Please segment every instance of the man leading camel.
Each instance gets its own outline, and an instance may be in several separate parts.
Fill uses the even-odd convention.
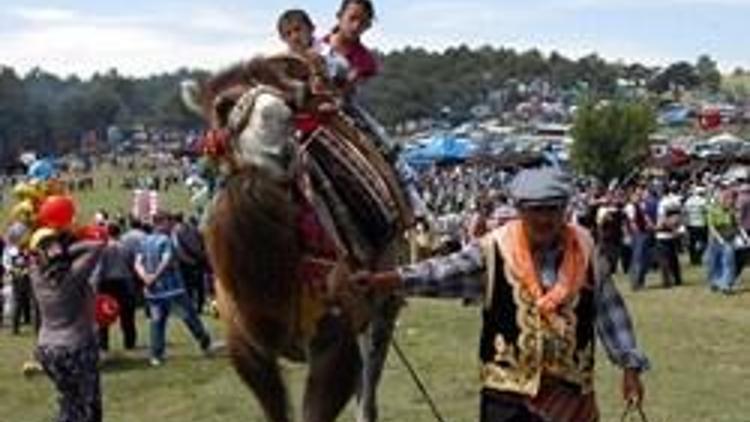
[[[612,362],[623,369],[623,396],[626,401],[640,405],[643,395],[640,373],[649,367],[648,359],[637,349],[632,324],[624,302],[608,275],[597,272],[592,239],[583,228],[566,223],[566,208],[573,188],[567,175],[551,168],[521,171],[510,187],[521,217],[493,231],[455,254],[399,268],[390,272],[355,275],[351,280],[355,285],[388,290],[403,290],[408,294],[428,294],[462,298],[468,288],[482,293],[485,299],[480,344],[482,386],[480,420],[488,422],[523,421],[585,422],[599,419],[593,388],[594,366],[594,332],[598,334]]]

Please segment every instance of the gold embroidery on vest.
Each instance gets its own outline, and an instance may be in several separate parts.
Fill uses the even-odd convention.
[[[533,305],[533,298],[516,280],[505,266],[505,277],[512,288],[514,299],[517,305],[516,321],[520,329],[519,337],[517,341],[518,347],[513,344],[508,344],[500,333],[496,336],[494,344],[496,350],[494,362],[486,363],[482,369],[482,379],[485,386],[501,391],[511,391],[534,396],[539,390],[541,379],[541,371],[542,342],[540,326],[541,320],[539,313]]]
[[[583,349],[578,352],[576,327],[578,323],[575,311],[580,299],[580,294],[567,303],[561,306],[558,312],[565,324],[562,335],[544,323],[536,307],[533,296],[521,286],[516,277],[504,266],[505,278],[512,289],[514,301],[517,307],[516,322],[520,330],[517,345],[507,342],[501,334],[497,334],[494,341],[495,352],[493,361],[484,364],[481,371],[481,378],[485,386],[500,391],[509,391],[534,396],[538,393],[543,374],[553,376],[580,386],[584,393],[593,391],[594,347],[594,339]],[[488,286],[495,287],[497,266],[494,262],[488,268],[496,271],[488,272]],[[485,258],[491,253],[489,248],[485,248]]]

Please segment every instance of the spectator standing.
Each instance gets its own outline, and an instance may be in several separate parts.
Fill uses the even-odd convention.
[[[645,211],[645,191],[639,188],[635,190],[630,201],[625,208],[625,212],[628,219],[628,225],[631,241],[632,254],[630,268],[631,289],[638,290],[642,289],[645,283],[645,278],[651,266],[651,255],[654,241],[653,236],[653,230],[654,224]]]
[[[746,182],[738,186],[736,201],[736,206],[738,222],[738,229],[741,235],[741,239],[747,239],[750,231],[750,184]],[[737,263],[736,261],[737,270],[738,277],[746,263],[750,245],[746,243],[741,242],[737,245],[736,254]]]
[[[681,270],[678,255],[680,234],[682,215],[682,207],[680,198],[673,192],[671,191],[660,199],[658,209],[656,231],[656,249],[657,261],[661,270],[663,287],[671,287],[675,285],[680,286],[682,282]]]
[[[137,339],[137,331],[135,321],[136,297],[136,277],[129,252],[120,241],[120,227],[111,223],[108,227],[109,238],[101,253],[97,278],[98,291],[113,297],[118,304],[120,312],[119,316],[120,326],[123,336],[123,345],[126,350],[131,350],[135,348]],[[99,341],[100,349],[106,353],[109,349],[109,327],[99,327]]]
[[[736,279],[736,267],[735,252],[733,242],[738,233],[738,226],[735,213],[735,193],[728,187],[719,192],[718,202],[709,206],[707,219],[709,236],[709,244],[706,256],[707,264],[708,280],[712,290],[730,294]]]
[[[608,193],[600,203],[597,210],[595,230],[593,232],[598,246],[597,250],[607,267],[605,270],[612,275],[616,271],[618,263],[622,255],[623,241],[623,213],[614,200],[613,193]]]
[[[165,214],[157,213],[154,217],[154,232],[144,238],[140,249],[136,256],[135,269],[137,273],[145,283],[145,296],[151,319],[150,324],[150,343],[151,355],[150,362],[152,366],[158,366],[162,364],[165,356],[167,321],[173,305],[182,310],[182,319],[192,335],[198,342],[201,349],[206,353],[211,352],[211,339],[187,294],[177,265],[173,245],[169,235],[171,230],[169,219]]]
[[[11,285],[12,295],[11,313],[12,333],[16,335],[20,334],[20,329],[22,324],[30,324],[32,321],[32,313],[36,314],[32,291],[31,281],[29,276],[30,262],[27,254],[14,244],[10,244],[5,249],[3,253],[3,266],[5,269],[5,276]],[[38,315],[34,315],[33,321],[35,329],[38,329],[39,323]]]
[[[196,220],[192,220],[184,221],[183,217],[180,213],[175,216],[175,223],[172,233],[172,239],[174,246],[179,269],[184,281],[187,294],[199,314],[203,312],[204,305],[206,300],[206,283],[207,257],[204,242]]]
[[[706,198],[706,191],[704,187],[700,186],[695,186],[692,190],[691,194],[686,201],[684,205],[685,217],[688,239],[688,252],[691,265],[698,265],[702,262],[702,258],[708,243],[708,236],[706,216],[707,212],[708,202]]]

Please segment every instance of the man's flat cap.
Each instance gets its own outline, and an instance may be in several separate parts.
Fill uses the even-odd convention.
[[[572,195],[574,190],[572,177],[568,174],[558,169],[549,167],[522,170],[512,181],[510,187],[510,192],[517,205],[527,207],[564,204],[569,200]]]

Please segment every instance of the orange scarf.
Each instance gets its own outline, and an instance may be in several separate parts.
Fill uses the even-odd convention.
[[[557,281],[552,288],[546,291],[540,279],[531,251],[530,243],[522,220],[516,220],[506,224],[506,232],[500,243],[500,248],[508,269],[511,273],[532,296],[536,301],[537,307],[543,316],[550,320],[561,305],[574,297],[586,283],[586,275],[592,246],[580,231],[572,225],[567,224],[563,230],[562,236],[564,257],[558,273]]]

